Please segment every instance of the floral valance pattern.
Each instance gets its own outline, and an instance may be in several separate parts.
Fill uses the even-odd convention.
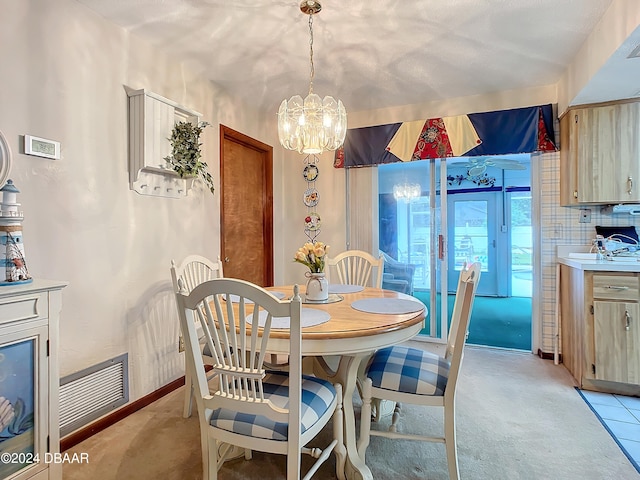
[[[335,168],[367,166],[388,163],[450,157],[500,155],[556,151],[553,124],[553,110],[551,104],[546,105],[438,118],[352,129],[348,130],[343,147],[336,151],[334,163]]]

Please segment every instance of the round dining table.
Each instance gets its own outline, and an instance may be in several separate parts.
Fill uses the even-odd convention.
[[[302,356],[315,357],[313,373],[336,383],[340,383],[343,388],[344,439],[347,452],[345,475],[348,479],[360,480],[373,479],[371,472],[357,452],[356,441],[355,417],[352,399],[356,387],[359,365],[376,350],[411,339],[422,329],[427,309],[419,300],[403,293],[376,288],[340,285],[329,285],[329,298],[327,302],[306,302],[303,294]],[[287,354],[289,346],[288,329],[272,329],[269,341],[269,351],[275,354]],[[270,287],[266,289],[290,299],[294,290],[292,285]],[[324,316],[323,322],[304,326],[305,312]],[[338,358],[337,368],[332,369],[324,358],[333,356]],[[308,310],[318,310],[326,313],[314,312]]]

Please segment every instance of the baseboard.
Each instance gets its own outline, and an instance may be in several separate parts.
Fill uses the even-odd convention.
[[[543,359],[550,360],[554,360],[554,356],[555,356],[553,352],[544,352],[540,349],[538,349],[538,356]],[[559,363],[562,363],[562,354],[559,354]]]
[[[129,403],[121,408],[70,434],[64,437],[60,441],[60,451],[63,452],[132,414],[186,384],[183,376],[139,399]]]

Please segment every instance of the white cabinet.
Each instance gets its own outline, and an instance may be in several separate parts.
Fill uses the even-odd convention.
[[[129,163],[130,185],[132,189],[141,194],[179,198],[185,196],[187,191],[193,179],[182,179],[178,175],[164,159],[171,153],[171,146],[169,140],[175,123],[182,121],[197,123],[202,115],[157,94],[143,90],[128,90],[129,102]]]
[[[0,479],[25,480],[62,479],[62,465],[53,461],[55,453],[59,453],[59,415],[58,398],[59,394],[58,341],[59,317],[62,305],[61,291],[67,283],[41,280],[36,280],[26,285],[0,287],[0,403],[0,412],[10,412],[6,415],[0,413]]]

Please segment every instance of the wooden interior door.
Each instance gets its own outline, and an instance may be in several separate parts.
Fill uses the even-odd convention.
[[[273,182],[272,176],[273,148],[268,145],[220,124],[221,217],[221,253],[224,264],[224,277],[244,279],[261,286],[273,286]]]

